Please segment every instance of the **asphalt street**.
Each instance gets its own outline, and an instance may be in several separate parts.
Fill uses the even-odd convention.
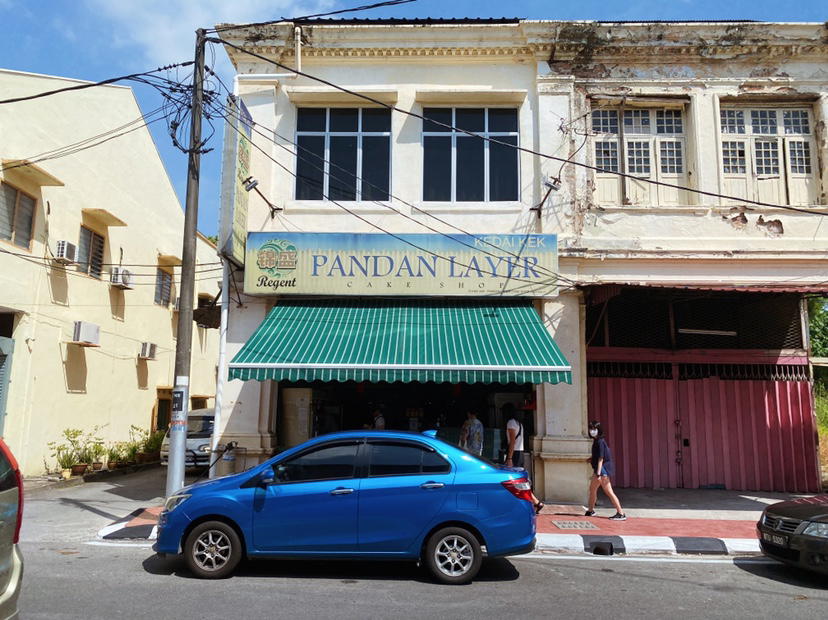
[[[158,559],[147,544],[109,543],[95,540],[96,529],[155,497],[150,476],[136,475],[133,485],[130,480],[38,492],[28,499],[21,544],[25,560],[24,582],[20,605],[22,619],[102,618],[247,618],[280,617],[334,618],[597,617],[620,618],[821,618],[828,607],[828,579],[760,559],[743,560],[700,558],[640,558],[539,555],[488,561],[474,583],[456,588],[432,583],[424,571],[410,563],[257,561],[243,564],[235,576],[218,582],[192,579],[178,559]]]

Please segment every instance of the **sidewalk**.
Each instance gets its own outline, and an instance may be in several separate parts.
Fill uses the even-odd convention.
[[[629,520],[620,522],[607,519],[615,511],[599,506],[595,517],[585,517],[583,506],[547,504],[537,521],[537,550],[541,552],[615,554],[705,554],[728,555],[760,553],[754,526],[765,506],[797,496],[777,493],[756,493],[713,490],[651,490],[621,489],[620,493]],[[156,533],[155,525],[162,506],[149,506],[136,510],[99,531],[99,537],[105,540],[142,539],[154,540]]]

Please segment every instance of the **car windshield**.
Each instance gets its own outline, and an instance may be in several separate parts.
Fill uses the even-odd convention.
[[[188,437],[198,438],[199,437],[207,437],[211,436],[213,428],[214,420],[213,416],[188,416]]]

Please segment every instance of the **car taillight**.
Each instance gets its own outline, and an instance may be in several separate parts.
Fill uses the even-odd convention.
[[[516,498],[532,502],[532,493],[530,484],[526,478],[520,478],[518,479],[512,479],[504,481],[501,484],[515,496]]]

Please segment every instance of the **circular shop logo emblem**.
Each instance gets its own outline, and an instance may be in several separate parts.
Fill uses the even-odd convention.
[[[257,266],[263,271],[274,277],[281,277],[287,273],[296,269],[297,265],[297,249],[293,244],[283,240],[274,239],[266,242],[261,246],[257,253]]]

